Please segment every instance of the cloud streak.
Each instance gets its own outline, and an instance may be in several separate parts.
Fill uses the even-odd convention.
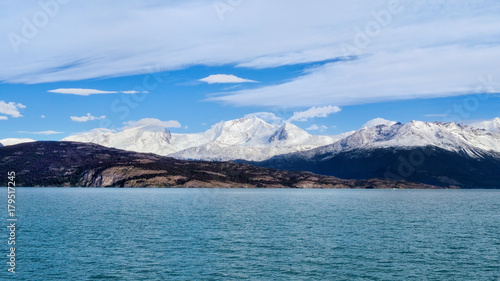
[[[60,89],[49,90],[48,92],[52,93],[65,94],[83,96],[97,95],[106,94],[114,94],[118,93],[129,94],[136,94],[141,92],[133,90],[119,91],[109,91],[93,89],[75,88],[58,88]],[[141,93],[147,93],[149,92],[145,91]]]
[[[302,122],[306,121],[310,119],[321,117],[323,118],[328,116],[328,115],[340,112],[342,110],[337,106],[325,106],[323,107],[314,107],[307,109],[309,110],[298,112],[294,112],[293,117],[289,118],[287,122],[291,122],[295,121]]]
[[[148,72],[148,67],[161,65],[168,69],[176,69],[194,65],[211,65],[234,64],[241,67],[263,68],[333,59],[346,56],[341,43],[352,43],[359,29],[363,29],[374,20],[373,14],[387,8],[389,1],[351,1],[347,3],[325,0],[316,0],[314,5],[298,0],[282,0],[270,1],[256,0],[250,5],[241,5],[220,21],[211,2],[191,1],[156,3],[154,8],[143,2],[104,1],[97,5],[86,2],[66,5],[36,39],[20,47],[20,53],[16,57],[8,43],[0,45],[0,53],[4,59],[0,71],[0,80],[12,82],[33,83],[127,75]],[[493,0],[484,0],[456,5],[446,0],[434,0],[412,1],[400,0],[403,12],[392,16],[391,22],[368,45],[355,55],[375,54],[381,51],[398,52],[404,50],[452,45],[466,45],[495,44],[498,34],[500,4]],[[23,33],[19,18],[34,16],[29,12],[38,9],[36,2],[25,2],[17,5],[3,4],[0,14],[4,20],[0,30],[3,35],[12,32]],[[72,41],[65,40],[59,35],[72,33]],[[106,12],[112,9],[116,12],[111,15]],[[444,12],[448,15],[444,18],[439,16]],[[255,20],[255,15],[259,15],[259,20]]]
[[[499,90],[500,70],[497,66],[500,59],[500,16],[500,2],[493,0],[470,1],[459,5],[447,0],[398,1],[400,8],[383,26],[377,29],[377,17],[393,1],[385,0],[343,2],[326,0],[318,0],[313,4],[298,0],[254,1],[247,5],[240,5],[220,19],[211,2],[193,1],[151,3],[132,1],[121,2],[109,0],[96,5],[89,2],[73,3],[65,6],[36,39],[19,47],[19,55],[14,55],[10,44],[0,44],[0,55],[3,59],[0,68],[0,81],[20,83],[37,83],[121,76],[148,72],[152,67],[159,66],[164,70],[179,69],[197,65],[212,66],[228,65],[243,68],[259,69],[332,60],[339,60],[312,69],[285,83],[248,90],[227,92],[210,100],[241,106],[280,106],[299,107],[332,104],[340,106],[394,100],[451,96],[473,93],[479,76],[490,75],[495,79],[490,88]],[[22,29],[19,19],[37,9],[36,2],[27,1],[17,5],[3,4],[0,14],[4,23],[0,28],[0,34],[21,33]],[[353,45],[364,34],[370,34],[369,40],[353,49],[345,48],[346,44]],[[86,92],[78,91],[71,94],[86,95],[117,91]],[[72,40],[68,41],[61,34],[72,33]],[[115,11],[111,16],[109,10]]]
[[[499,78],[495,80],[489,81],[490,85],[484,85],[485,91],[489,91],[500,92],[500,71],[493,61],[500,61],[500,46],[483,46],[472,48],[465,48],[457,46],[450,47],[419,49],[405,51],[398,53],[382,53],[364,57],[354,61],[330,63],[317,68],[306,74],[286,83],[254,89],[231,92],[210,99],[240,106],[244,105],[253,106],[257,105],[272,106],[284,105],[293,106],[311,106],[325,104],[335,104],[340,106],[406,99],[442,97],[475,93],[476,88],[481,85],[482,74]]]
[[[271,112],[256,112],[254,113],[248,114],[243,117],[246,118],[251,118],[256,117],[268,122],[278,122],[282,121],[282,118]]]
[[[329,128],[328,127],[324,125],[320,125],[314,124],[309,127],[305,129],[307,130],[310,131],[316,131],[320,130],[318,131],[322,132]]]
[[[144,118],[137,121],[129,121],[124,123],[124,129],[143,126],[155,126],[167,128],[178,128],[182,127],[180,123],[178,121],[174,120],[163,121],[155,118]]]
[[[253,83],[258,82],[253,80],[241,78],[234,75],[218,74],[214,74],[216,75],[211,75],[207,77],[198,80],[204,82],[205,82],[209,84],[215,84],[236,83]]]
[[[43,135],[48,135],[61,134],[64,132],[54,131],[52,130],[49,130],[45,131],[32,132],[26,131],[17,131],[17,133],[26,134]]]
[[[105,114],[99,117],[93,116],[89,113],[86,114],[88,115],[79,117],[75,116],[70,116],[70,118],[72,121],[79,122],[85,122],[97,120],[101,120],[106,118]]]

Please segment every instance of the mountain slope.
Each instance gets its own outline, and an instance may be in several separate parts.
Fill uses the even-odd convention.
[[[69,142],[34,142],[0,148],[0,166],[16,173],[16,182],[18,186],[46,186],[121,187],[248,187],[277,188],[285,187],[300,188],[436,188],[432,186],[392,180],[344,180],[333,177],[316,175],[308,172],[293,172],[262,168],[246,164],[240,164],[228,162],[210,162],[178,160],[153,154],[144,154],[104,147],[99,145]]]

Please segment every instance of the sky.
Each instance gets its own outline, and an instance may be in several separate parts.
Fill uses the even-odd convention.
[[[500,2],[489,0],[469,1],[441,0],[427,1],[387,0],[383,1],[279,0],[267,1],[255,0],[117,1],[42,0],[38,1],[1,1],[0,9],[0,138],[31,138],[39,140],[58,140],[73,134],[99,128],[119,131],[132,124],[159,123],[175,133],[193,133],[205,131],[217,122],[255,115],[271,123],[291,122],[312,134],[336,134],[361,128],[367,122],[377,117],[405,123],[413,120],[468,123],[491,119],[500,115]]]

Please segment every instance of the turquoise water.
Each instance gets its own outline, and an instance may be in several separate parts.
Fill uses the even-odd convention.
[[[240,190],[217,189],[93,189],[18,188],[17,271],[16,275],[8,274],[5,257],[0,275],[0,280],[500,280],[500,190],[290,190],[262,189]],[[0,240],[7,255],[7,233],[4,228]],[[2,189],[5,200],[4,224],[6,224],[6,189]]]

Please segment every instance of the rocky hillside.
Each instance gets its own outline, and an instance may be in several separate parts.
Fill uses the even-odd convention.
[[[0,166],[4,172],[15,171],[17,186],[48,186],[67,187],[71,186],[86,187],[223,187],[246,188],[281,188],[285,187],[296,188],[436,188],[433,186],[400,181],[374,179],[368,180],[344,180],[329,176],[322,176],[307,172],[294,172],[257,167],[252,165],[229,162],[210,162],[178,160],[153,154],[145,154],[109,148],[93,144],[66,142],[33,142],[4,147],[0,147]]]

